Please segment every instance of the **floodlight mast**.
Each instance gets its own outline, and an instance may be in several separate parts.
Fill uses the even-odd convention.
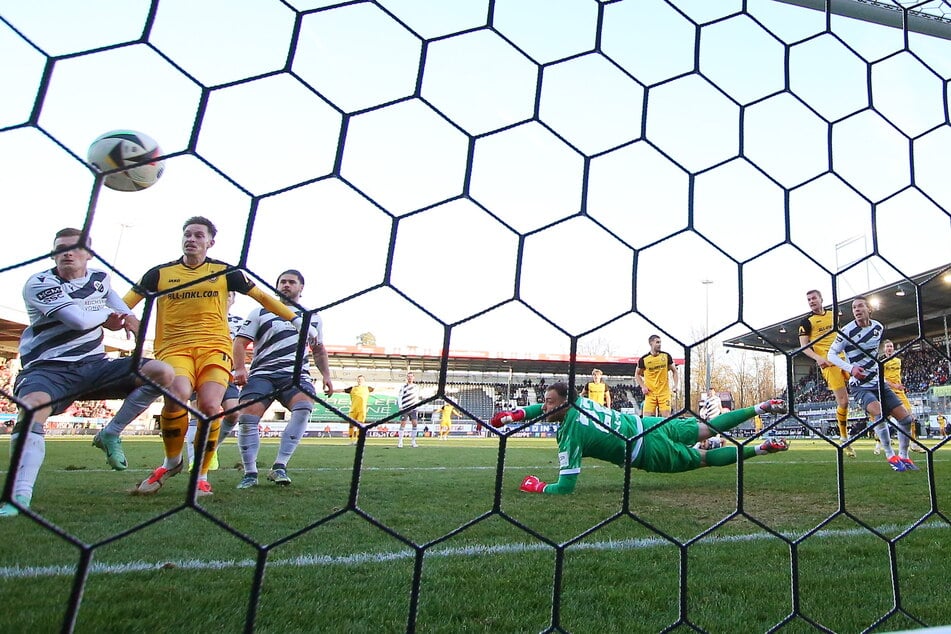
[[[871,0],[820,0],[773,0],[788,4],[825,12],[827,4],[832,14],[896,28],[903,28],[907,14],[907,31],[916,33],[951,40],[951,6],[948,13],[930,13],[920,9],[906,11],[895,4]]]

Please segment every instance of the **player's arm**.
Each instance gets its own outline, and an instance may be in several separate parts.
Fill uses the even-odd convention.
[[[247,383],[248,373],[246,365],[246,354],[248,346],[252,343],[252,339],[239,334],[233,339],[232,349],[233,369],[234,381],[236,385],[242,386]]]
[[[649,389],[646,384],[644,377],[644,368],[639,364],[635,372],[635,381],[645,395],[649,393]]]
[[[672,359],[668,354],[668,357],[670,360],[667,370],[672,376],[672,390],[675,394],[679,391],[679,379],[677,369],[675,364]]]
[[[558,482],[552,483],[546,483],[540,480],[535,476],[526,476],[523,480],[520,486],[520,490],[527,492],[561,495],[573,493],[578,478],[578,474],[564,474],[559,476]]]
[[[607,408],[611,408],[611,391],[609,386],[605,383],[605,405]]]
[[[830,367],[829,361],[813,349],[812,345],[810,325],[807,318],[801,322],[798,332],[799,334],[799,344],[803,349],[803,353],[808,357],[816,361],[820,368]]]
[[[327,396],[331,396],[334,390],[331,375],[329,364],[329,357],[326,348],[322,342],[318,342],[311,345],[311,351],[313,355],[315,364],[322,375],[324,391]]]
[[[139,293],[134,287],[125,294],[122,299],[124,303],[129,309],[133,308],[144,299],[144,295]]]
[[[254,286],[246,291],[246,295],[257,302],[268,311],[283,318],[285,320],[293,322],[298,316],[290,307],[284,304],[275,297],[264,292],[258,287]]]
[[[116,314],[121,316],[121,328],[126,331],[127,335],[137,336],[140,328],[140,320],[131,312],[130,308],[114,289],[110,288],[105,298],[107,306],[113,310]]]
[[[510,423],[519,422],[527,418],[532,419],[541,415],[543,411],[541,403],[513,410],[504,410],[495,413],[488,423],[494,427],[498,428]]]
[[[866,373],[860,366],[851,364],[839,355],[844,350],[846,343],[846,339],[839,334],[831,345],[827,355],[827,360],[831,363],[839,367],[852,376],[863,379]]]
[[[48,315],[55,318],[72,330],[85,331],[101,326],[114,330],[121,328],[121,315],[107,311],[87,311],[75,303],[64,305]]]

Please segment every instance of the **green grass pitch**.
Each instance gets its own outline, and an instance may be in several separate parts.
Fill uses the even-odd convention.
[[[529,473],[551,482],[558,477],[554,439],[508,439],[503,456],[497,439],[421,439],[421,447],[397,449],[393,440],[370,439],[361,455],[344,439],[305,440],[289,466],[293,485],[281,489],[263,478],[276,452],[276,440],[264,440],[259,459],[261,486],[243,492],[234,488],[241,476],[234,439],[221,450],[221,468],[210,475],[216,494],[199,500],[199,509],[186,504],[187,475],[176,476],[154,497],[134,497],[128,493],[162,459],[158,439],[124,439],[130,470],[114,473],[87,438],[49,440],[32,508],[55,526],[55,531],[22,516],[0,521],[0,632],[55,632],[71,627],[69,606],[84,548],[94,547],[74,626],[77,632],[255,631],[260,632],[540,632],[553,626],[575,633],[684,631],[745,632],[883,631],[948,624],[951,600],[946,581],[951,542],[947,512],[951,499],[950,450],[943,446],[916,457],[922,471],[894,474],[863,440],[855,460],[842,457],[823,441],[793,441],[790,452],[751,459],[741,465],[670,476],[631,471],[629,495],[624,495],[625,469],[587,460],[573,496],[520,494],[517,484]]]

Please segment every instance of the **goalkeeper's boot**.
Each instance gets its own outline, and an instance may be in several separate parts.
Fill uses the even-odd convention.
[[[106,460],[112,469],[119,471],[127,469],[128,465],[122,446],[120,436],[117,434],[108,433],[102,430],[93,437],[92,445],[102,450],[106,455]]]
[[[198,480],[197,485],[196,493],[196,497],[200,497],[209,496],[213,495],[213,491],[210,483],[206,480]]]
[[[175,467],[168,469],[163,466],[156,468],[150,476],[141,482],[137,486],[133,493],[140,495],[150,495],[156,493],[163,485],[167,479],[180,473],[184,467],[185,462],[183,458]]]
[[[896,455],[894,455],[887,459],[888,463],[894,471],[903,472],[907,470],[905,463]]]
[[[765,453],[774,453],[786,451],[789,449],[789,444],[785,439],[779,438],[771,438],[763,442],[759,447],[760,450]]]
[[[14,517],[20,514],[19,508],[10,503],[5,503],[0,506],[0,518],[5,517]],[[22,495],[15,495],[14,498],[17,504],[24,508],[29,508],[31,500],[29,497]]]

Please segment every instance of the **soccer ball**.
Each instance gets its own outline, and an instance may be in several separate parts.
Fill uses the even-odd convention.
[[[93,141],[89,148],[87,155],[88,162],[101,173],[119,168],[128,168],[123,171],[110,174],[104,177],[103,181],[106,186],[116,191],[137,191],[150,187],[160,178],[164,170],[164,161],[156,160],[163,153],[155,140],[143,133],[127,130],[115,130],[102,135]]]

